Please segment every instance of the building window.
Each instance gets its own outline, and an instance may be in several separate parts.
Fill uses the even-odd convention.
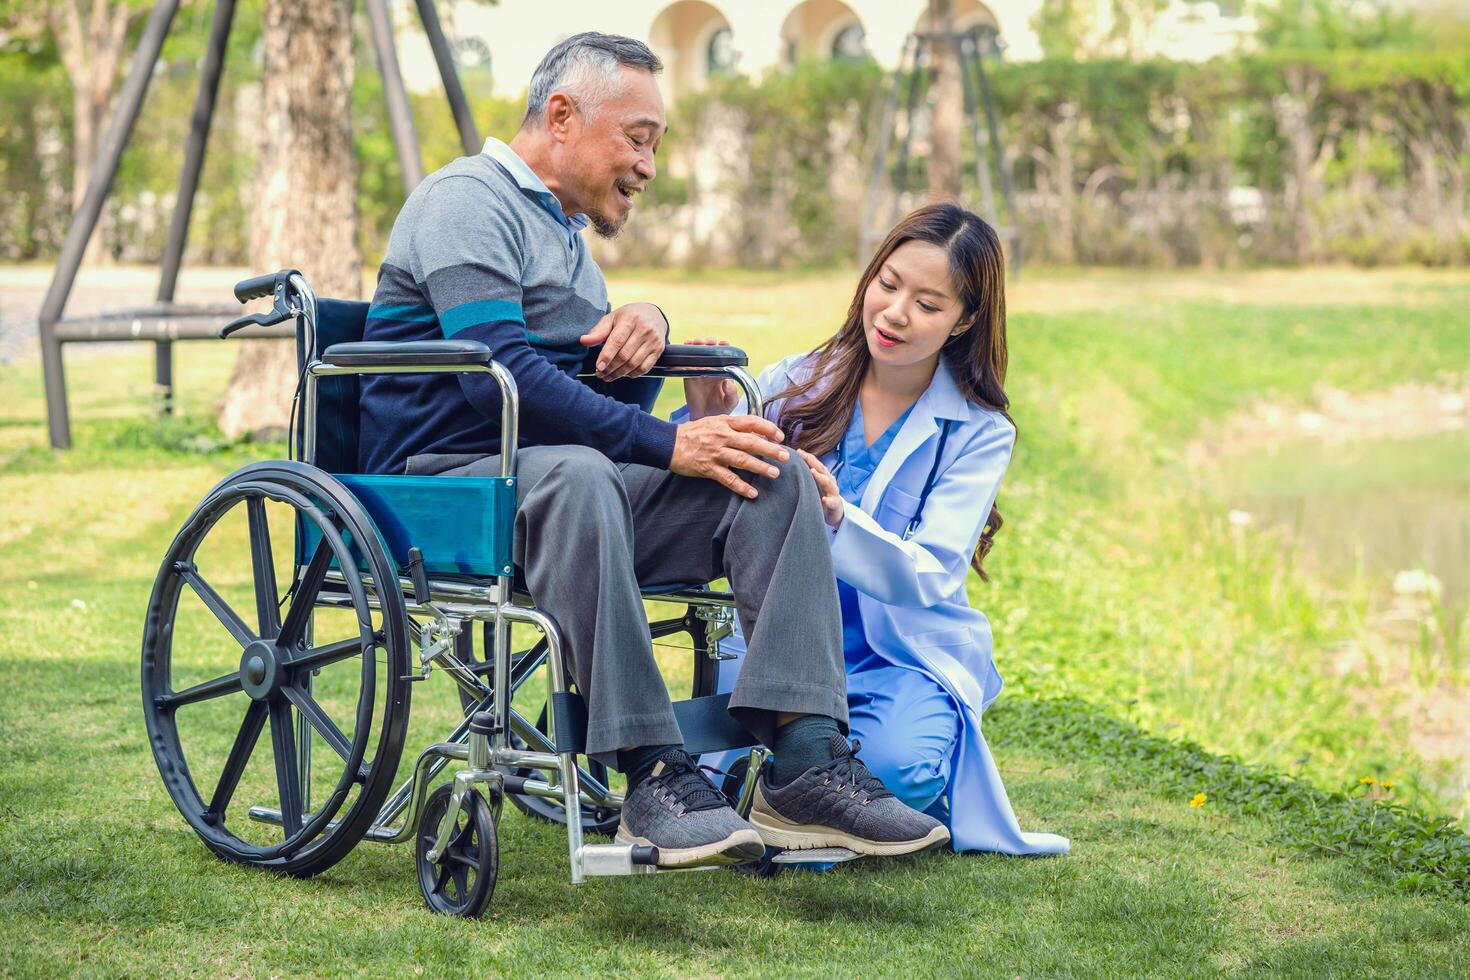
[[[834,36],[831,47],[831,58],[838,61],[863,61],[870,57],[866,48],[864,27],[857,23],[853,23],[842,29]]]
[[[706,48],[706,67],[708,75],[713,76],[730,74],[734,72],[735,64],[735,55],[732,30],[728,26],[717,29],[711,36]]]
[[[1001,60],[1003,51],[1005,46],[996,27],[990,24],[979,24],[968,29],[976,39],[977,51],[981,56],[995,60]]]
[[[484,40],[474,36],[467,36],[454,41],[451,47],[454,60],[458,65],[467,69],[476,69],[480,68],[489,69],[491,61],[491,52]]]

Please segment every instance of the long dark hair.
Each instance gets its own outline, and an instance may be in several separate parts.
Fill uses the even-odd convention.
[[[777,421],[791,445],[819,456],[835,448],[849,426],[870,361],[862,315],[866,291],[892,253],[906,242],[920,241],[942,248],[949,257],[951,282],[962,304],[959,323],[971,323],[968,329],[948,339],[942,348],[943,364],[948,364],[959,389],[969,401],[1010,417],[1003,386],[1008,362],[1004,286],[1004,254],[996,231],[979,216],[953,203],[937,203],[918,209],[901,220],[880,245],[861,278],[841,329],[817,350],[807,378],[770,398],[780,404]],[[988,582],[983,563],[1003,522],[998,510],[992,507],[970,565]]]

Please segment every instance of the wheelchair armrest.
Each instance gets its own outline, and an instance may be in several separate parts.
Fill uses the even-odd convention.
[[[748,357],[742,349],[731,346],[680,344],[670,344],[666,348],[649,373],[672,369],[683,371],[690,369],[705,369],[715,371],[732,367],[743,367],[748,365]]]
[[[372,368],[457,366],[464,367],[487,366],[491,363],[492,353],[488,346],[478,341],[449,339],[445,340],[400,342],[349,342],[330,345],[321,355],[321,362],[336,367],[357,367]]]

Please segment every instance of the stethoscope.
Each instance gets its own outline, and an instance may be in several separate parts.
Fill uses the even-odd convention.
[[[902,540],[907,541],[915,533],[921,522],[926,503],[935,483],[944,451],[954,420],[944,419],[935,456],[923,486],[917,507],[902,536]],[[847,464],[845,436],[839,443],[838,451],[839,457],[835,465],[830,471],[834,480]]]

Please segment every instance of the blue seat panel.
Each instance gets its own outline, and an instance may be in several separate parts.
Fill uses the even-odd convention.
[[[413,546],[422,552],[427,573],[491,576],[513,574],[513,540],[516,503],[515,478],[341,474],[333,474],[357,498],[375,522],[388,551],[401,570],[407,569],[408,551]],[[300,536],[299,562],[306,563],[321,537],[314,525],[306,523]]]

